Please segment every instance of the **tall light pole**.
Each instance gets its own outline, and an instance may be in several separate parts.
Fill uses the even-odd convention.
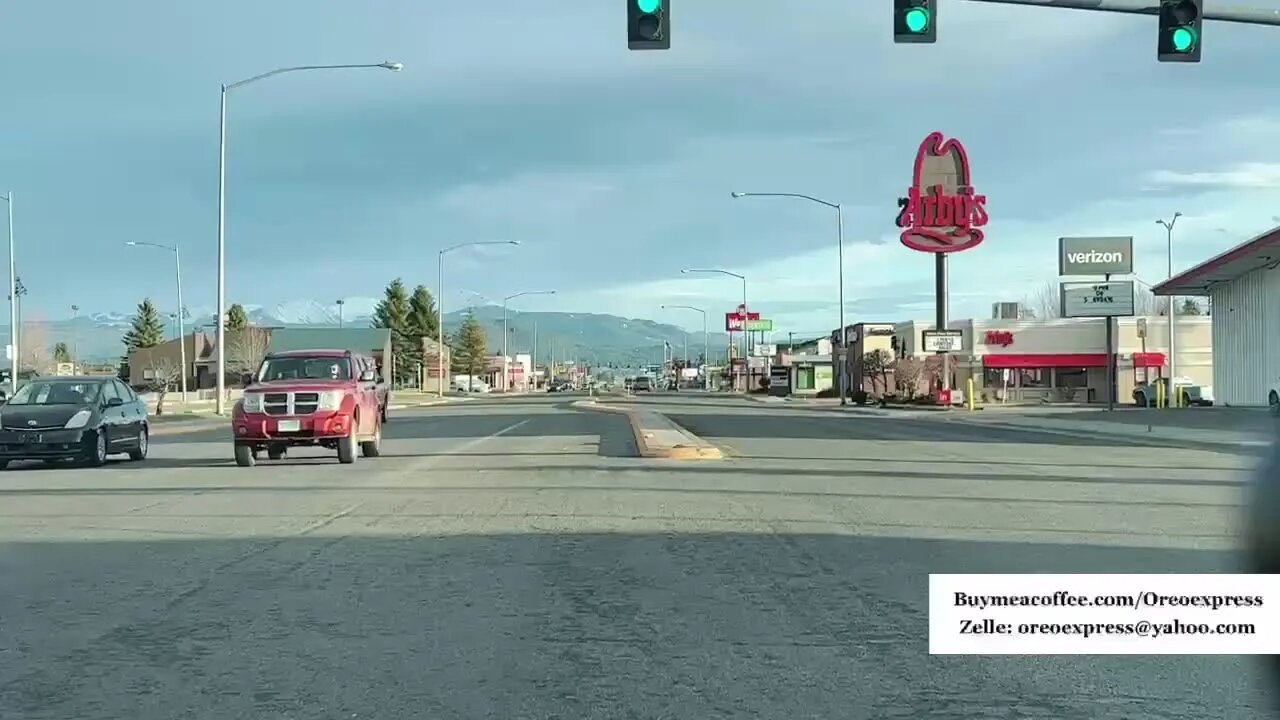
[[[344,327],[344,311],[345,299],[337,299],[335,303],[338,309],[338,313],[339,327],[340,329]]]
[[[437,384],[439,397],[443,398],[444,364],[445,345],[444,340],[444,299],[445,295],[444,274],[444,256],[450,252],[467,247],[487,245],[519,245],[519,240],[509,241],[481,241],[462,243],[440,250],[438,254],[438,295],[436,300],[438,315],[438,380]]]
[[[707,318],[707,311],[704,309],[687,305],[662,305],[661,308],[666,309],[685,309],[701,313],[704,339],[703,369],[704,381],[704,388],[710,391],[710,376],[706,369],[710,361],[709,350],[709,342]]]
[[[7,195],[0,196],[6,201],[8,221],[10,324],[10,334],[11,356],[10,360],[11,378],[10,394],[16,392],[18,385],[19,359],[18,314],[18,301],[15,253],[14,218],[14,197],[11,190]]]
[[[525,296],[536,295],[552,295],[556,294],[556,290],[547,290],[545,291],[528,291],[510,295],[503,298],[503,371],[504,375],[503,380],[503,389],[508,390],[508,378],[509,373],[507,369],[509,329],[508,326],[508,304],[510,300]],[[532,362],[536,362],[535,358]]]
[[[1166,403],[1178,408],[1179,400],[1176,384],[1176,346],[1175,333],[1176,323],[1175,318],[1177,311],[1176,297],[1171,295],[1168,302],[1169,366],[1169,377],[1167,386]],[[1172,253],[1172,234],[1178,218],[1183,215],[1179,212],[1175,212],[1169,222],[1162,219],[1156,221],[1156,224],[1163,226],[1166,230],[1167,244],[1167,271],[1169,280],[1173,278]]]
[[[686,269],[681,270],[681,274],[701,273],[722,274],[740,279],[742,283],[742,302],[744,313],[747,312],[747,281],[744,275],[721,269]],[[744,364],[744,391],[749,391],[749,361],[747,357],[748,351],[747,330],[744,318],[742,345],[742,360]]]
[[[225,322],[226,310],[225,303],[225,202],[226,156],[226,121],[227,93],[232,89],[282,74],[306,71],[379,68],[397,72],[403,69],[402,63],[384,62],[372,64],[315,65],[284,67],[221,86],[220,103],[219,144],[218,221],[217,323],[216,349],[216,390],[215,413],[224,414],[225,376]]]
[[[183,298],[180,255],[180,251],[176,244],[172,246],[158,243],[139,241],[127,241],[126,245],[136,247],[151,247],[173,252],[175,263],[175,274],[178,310],[177,311],[177,322],[180,346],[180,361],[182,369],[180,376],[180,389],[183,403],[188,403],[188,391],[187,378],[189,371],[187,361],[185,331],[185,308]]]
[[[22,298],[27,294],[27,290],[20,276],[15,276],[15,281],[14,294],[13,298],[16,306],[16,327],[14,337],[14,342],[15,348],[22,343],[22,333],[21,329],[22,315],[21,308]],[[17,353],[15,349],[15,357],[17,357]],[[15,383],[17,376],[15,375]],[[16,391],[16,383],[14,388]]]
[[[73,374],[78,374],[76,371],[78,360],[78,330],[77,326],[78,314],[80,309],[78,305],[72,304],[70,308],[72,312],[72,330],[73,340],[71,354],[73,369]]]
[[[730,197],[737,198],[762,197],[775,197],[799,199],[804,200],[831,208],[836,211],[838,260],[838,296],[840,335],[840,346],[836,354],[840,360],[837,369],[837,383],[841,405],[847,404],[848,385],[847,370],[849,362],[845,313],[843,264],[843,229],[842,208],[840,204],[834,203],[811,196],[797,193],[773,193],[733,192]]]

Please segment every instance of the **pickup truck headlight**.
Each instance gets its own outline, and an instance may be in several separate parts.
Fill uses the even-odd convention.
[[[242,408],[245,413],[250,413],[259,414],[263,412],[263,401],[264,395],[261,393],[244,393],[242,400]]]
[[[64,427],[67,429],[77,429],[85,427],[93,414],[88,410],[80,410],[70,418]]]
[[[318,407],[319,411],[335,412],[341,409],[342,403],[346,396],[346,392],[341,390],[332,390],[319,393],[319,402]]]

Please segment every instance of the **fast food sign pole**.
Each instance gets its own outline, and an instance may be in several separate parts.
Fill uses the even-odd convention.
[[[907,196],[898,200],[899,212],[896,223],[901,230],[900,241],[909,249],[935,255],[936,330],[948,330],[949,316],[948,257],[953,253],[973,249],[984,240],[983,226],[987,225],[986,196],[975,193],[972,182],[968,153],[958,140],[945,138],[941,132],[932,132],[918,147],[914,163],[912,181]],[[947,352],[940,352],[941,368],[939,402],[951,405],[951,378]]]

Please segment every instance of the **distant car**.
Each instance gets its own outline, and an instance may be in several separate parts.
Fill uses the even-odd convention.
[[[127,454],[131,460],[140,461],[147,457],[149,446],[149,424],[146,404],[126,385],[114,377],[80,376],[30,379],[0,407],[0,470],[15,460],[40,460],[50,463],[69,460],[88,467],[102,466],[112,454]]]
[[[270,354],[265,358],[257,375],[233,409],[234,456],[238,466],[252,467],[263,449],[272,460],[281,459],[290,447],[317,446],[336,451],[340,463],[349,464],[356,462],[357,451],[366,458],[379,457],[382,437],[382,419],[376,372],[371,368],[372,358],[345,350],[300,350]]]
[[[652,392],[654,389],[652,379],[647,376],[641,376],[634,378],[631,382],[631,388],[632,392]]]

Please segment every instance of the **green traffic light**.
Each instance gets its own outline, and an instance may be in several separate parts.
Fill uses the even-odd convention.
[[[638,8],[642,13],[651,14],[656,12],[661,8],[662,0],[636,0]]]
[[[1181,53],[1190,51],[1194,48],[1196,40],[1196,35],[1193,29],[1186,27],[1179,27],[1172,32],[1171,39],[1174,50]]]
[[[922,8],[914,8],[905,12],[904,21],[905,25],[910,32],[915,33],[919,33],[923,32],[928,28],[929,22],[929,15],[928,11]]]

